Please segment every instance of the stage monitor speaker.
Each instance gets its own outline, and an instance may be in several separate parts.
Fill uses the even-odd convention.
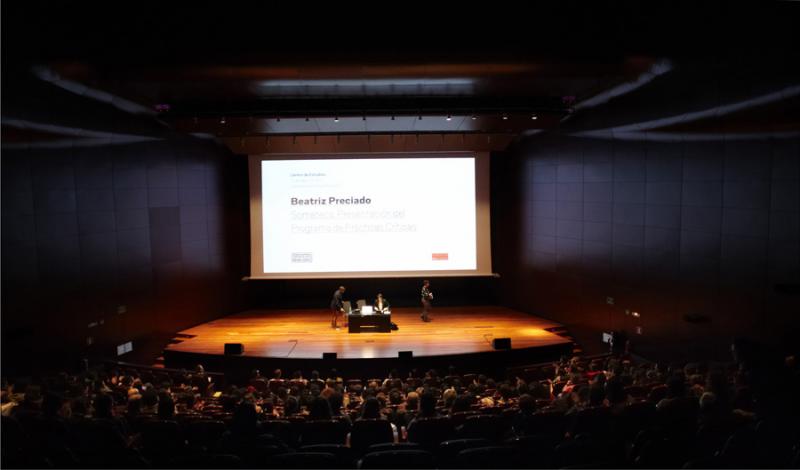
[[[243,344],[241,343],[224,343],[224,355],[242,355],[244,351]]]
[[[335,352],[324,352],[322,355],[322,359],[325,360],[337,359],[337,353]]]
[[[511,339],[509,338],[494,338],[492,342],[493,349],[498,350],[511,349]]]
[[[398,354],[399,359],[406,360],[411,359],[413,356],[413,351],[399,351]]]

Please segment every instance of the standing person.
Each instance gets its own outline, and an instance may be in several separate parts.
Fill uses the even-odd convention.
[[[430,281],[424,279],[423,284],[421,291],[421,297],[422,309],[421,318],[425,323],[430,321],[428,314],[431,308],[431,300],[433,299],[433,295],[430,289]]]
[[[334,293],[330,304],[330,308],[332,313],[332,320],[331,324],[332,328],[338,329],[338,324],[337,324],[339,315],[344,314],[343,295],[345,291],[345,286],[340,286]]]

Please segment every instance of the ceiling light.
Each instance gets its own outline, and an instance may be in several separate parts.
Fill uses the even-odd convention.
[[[220,124],[226,124],[226,119],[224,116],[220,118]]]
[[[471,117],[472,120],[476,120],[477,118],[477,116],[473,114]]]
[[[339,122],[339,119],[337,115],[335,118],[334,116],[334,122]]]
[[[532,121],[533,120],[537,120],[538,118],[538,116],[534,114],[534,115],[531,116]]]
[[[505,114],[503,114],[502,117],[503,120],[507,120],[508,118],[509,117]]]
[[[451,121],[452,119],[451,115],[448,114],[446,118],[447,121]]]

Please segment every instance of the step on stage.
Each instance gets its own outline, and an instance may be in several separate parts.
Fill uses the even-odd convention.
[[[274,367],[286,368],[286,372],[301,368],[307,375],[310,368],[318,369],[324,374],[332,367],[349,373],[388,372],[387,367],[444,367],[456,365],[492,370],[502,367],[551,360],[572,352],[572,341],[545,330],[558,328],[560,324],[508,308],[494,306],[438,307],[431,311],[431,323],[421,322],[419,308],[394,308],[391,317],[400,329],[386,333],[349,333],[346,327],[334,331],[330,326],[330,312],[322,309],[304,310],[261,310],[245,312],[222,318],[179,332],[177,339],[164,350],[166,367],[191,367],[198,363],[215,370],[245,370],[259,367],[265,375]],[[224,343],[241,343],[245,348],[242,356],[224,356]],[[493,338],[510,338],[512,350],[494,351],[492,344]],[[398,359],[400,351],[411,351],[413,359]],[[337,360],[322,359],[324,353],[336,353]]]

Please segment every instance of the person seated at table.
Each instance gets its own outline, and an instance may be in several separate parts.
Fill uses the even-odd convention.
[[[377,293],[377,297],[374,301],[373,306],[377,313],[384,313],[388,311],[390,307],[388,300],[383,297],[382,293]]]

